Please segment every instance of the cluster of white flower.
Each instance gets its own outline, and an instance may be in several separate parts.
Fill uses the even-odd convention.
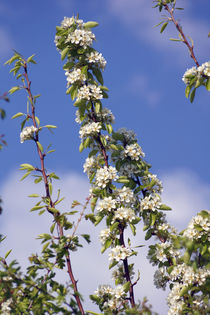
[[[113,218],[112,223],[115,223],[113,222],[119,219],[120,220],[125,220],[131,223],[133,221],[137,218],[136,217],[134,210],[133,210],[130,208],[120,207],[122,208],[118,208]]]
[[[124,187],[122,188],[117,190],[117,195],[122,203],[129,204],[133,203],[135,200],[134,194],[132,190],[128,187]]]
[[[89,84],[89,85],[86,86],[86,85],[83,86],[78,90],[77,101],[83,99],[89,100],[91,99],[98,100],[103,98],[102,92],[100,88],[93,84]]]
[[[197,77],[200,78],[201,76],[205,76],[210,77],[210,61],[203,63],[202,65],[196,68],[197,67],[193,67],[189,69],[187,69],[187,70],[184,74],[182,79],[186,85],[188,85],[193,77]]]
[[[12,302],[12,298],[7,299],[6,301],[1,304],[1,308],[0,310],[1,314],[6,315],[10,315],[11,313],[11,308],[10,306]]]
[[[104,245],[106,241],[110,236],[111,233],[109,228],[105,229],[104,229],[100,231],[100,237],[99,237],[102,244],[103,245]]]
[[[91,171],[95,165],[95,160],[93,156],[89,157],[87,157],[83,166],[84,172],[85,173],[87,173],[89,175]]]
[[[192,67],[192,68],[186,70],[186,71],[183,76],[182,80],[187,86],[190,82],[191,78],[197,75],[197,69],[196,67]]]
[[[167,241],[168,242],[157,244],[156,249],[156,258],[160,261],[162,262],[168,258],[168,256],[172,257],[176,257],[176,258],[180,257],[180,253],[179,250],[175,249],[171,243]]]
[[[121,260],[123,260],[128,257],[131,256],[132,252],[133,251],[129,248],[123,246],[117,245],[116,247],[112,248],[110,253],[109,254],[109,260],[114,260],[118,262]]]
[[[129,143],[130,142],[136,140],[136,135],[133,130],[128,130],[125,128],[121,128],[116,132],[118,133],[122,135],[124,135],[122,136],[126,139],[124,140]]]
[[[66,43],[69,43],[78,45],[84,48],[85,49],[88,47],[86,46],[91,46],[93,41],[94,39],[95,41],[95,36],[90,30],[84,29],[76,29],[75,31],[69,34],[66,40]]]
[[[82,75],[81,69],[74,69],[74,70],[70,72],[68,71],[65,72],[65,74],[67,77],[67,85],[70,85],[76,82],[77,81],[85,81],[86,79],[85,75],[83,73]]]
[[[107,285],[108,286],[102,285],[104,286],[100,286],[94,293],[96,293],[94,294],[101,298],[104,298],[105,302],[104,301],[103,308],[105,309],[110,308],[108,309],[114,310],[118,309],[122,304],[122,301],[126,294],[124,290],[122,285],[119,285],[115,288],[114,289]]]
[[[83,20],[77,18],[71,17],[72,18],[66,17],[64,17],[63,21],[61,23],[61,27],[65,28],[69,28],[76,23],[77,25],[81,25],[83,24]]]
[[[166,271],[165,267],[160,267],[156,272],[155,270],[154,279],[154,283],[157,288],[161,288],[165,290],[167,283],[169,279],[167,275],[166,277]]]
[[[129,156],[132,160],[137,160],[135,161],[139,160],[140,157],[144,157],[145,156],[144,152],[143,152],[141,147],[136,143],[128,145],[126,145],[124,152],[125,157]]]
[[[75,122],[78,122],[76,123],[81,124],[82,123],[79,110],[77,110],[75,114],[76,114]]]
[[[187,285],[198,284],[199,286],[203,285],[206,281],[206,280],[210,275],[210,270],[209,270],[205,268],[199,268],[196,270],[192,269],[194,268],[190,266],[187,266],[186,264],[183,264],[175,266],[170,274],[170,278],[172,281],[176,280],[180,280],[183,282],[183,286]]]
[[[162,183],[157,177],[157,175],[153,174],[149,174],[142,179],[142,184],[144,185],[148,184],[153,183],[152,187],[150,188],[147,187],[147,191],[149,189],[150,191],[158,193],[162,193],[163,187],[162,188]]]
[[[177,232],[176,228],[167,223],[162,223],[158,225],[157,228],[159,231],[163,231],[164,232],[166,231],[172,234],[177,234]]]
[[[205,211],[208,213],[208,217],[204,218],[202,215],[198,215],[192,218],[186,230],[184,231],[183,236],[193,240],[198,240],[204,235],[209,235],[210,227],[210,211]],[[198,226],[202,228],[202,231],[199,230],[201,229],[197,229],[196,226]]]
[[[102,200],[99,203],[97,207],[97,209],[99,212],[106,211],[110,212],[116,208],[116,201],[114,198],[113,200],[111,196],[110,197],[106,197]]]
[[[91,122],[93,123],[89,123],[81,127],[79,132],[80,136],[80,138],[83,138],[90,135],[94,135],[100,132],[101,128],[101,124],[98,122]]]
[[[167,301],[170,308],[168,312],[168,315],[179,315],[183,314],[182,311],[184,304],[184,302],[180,296],[181,291],[183,287],[184,286],[180,283],[175,283],[171,291],[168,296]]]
[[[137,166],[133,164],[129,163],[127,163],[123,164],[120,168],[119,175],[122,176],[126,176],[130,178],[139,173],[139,170]]]
[[[87,53],[86,60],[90,63],[92,63],[98,65],[103,71],[105,67],[107,62],[106,61],[102,55],[102,54],[96,51],[92,52],[88,54]]]
[[[104,166],[104,167],[97,170],[95,178],[96,182],[96,185],[101,188],[105,188],[110,181],[113,180],[117,180],[118,178],[117,172],[116,168],[112,167],[113,166],[106,167],[108,166]]]
[[[34,135],[34,133],[38,131],[38,128],[34,127],[35,126],[31,126],[29,127],[25,127],[20,134],[20,142],[23,143],[24,141],[33,139]]]
[[[159,195],[155,194],[150,194],[150,195],[145,197],[142,199],[140,209],[141,207],[141,211],[146,210],[154,211],[158,209],[160,207],[161,203],[161,199]]]
[[[114,123],[115,118],[112,112],[107,108],[103,108],[102,111],[96,114],[98,120],[108,123],[112,123],[110,124]]]

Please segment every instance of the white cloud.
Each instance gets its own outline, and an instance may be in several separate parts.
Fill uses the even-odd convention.
[[[134,75],[129,81],[129,85],[128,88],[130,91],[131,92],[136,95],[140,98],[144,98],[150,107],[155,107],[159,102],[161,98],[161,94],[158,90],[154,90],[151,86],[152,85],[147,76],[142,74],[136,74],[138,75]]]
[[[152,1],[144,0],[114,0],[116,1],[108,0],[107,5],[108,10],[130,29],[136,37],[148,43],[157,49],[168,53],[170,49],[170,58],[167,59],[171,61],[173,56],[173,62],[186,63],[189,59],[187,49],[184,44],[175,43],[168,40],[172,37],[178,38],[178,35],[174,25],[169,24],[164,32],[160,35],[159,31],[160,27],[155,28],[154,26],[160,22],[165,13],[163,10],[160,14],[158,9],[152,8]],[[191,17],[190,12],[187,8],[191,5],[184,3],[183,5],[186,9],[181,16],[181,24],[185,33],[194,39],[196,50],[198,50],[201,56],[207,56],[207,52],[209,51],[209,42],[207,36],[209,31],[209,27],[207,23],[199,18]]]
[[[204,182],[193,172],[189,170],[183,169],[178,169],[172,172],[163,172],[163,177],[162,175],[164,191],[162,196],[165,204],[166,203],[173,208],[173,211],[168,212],[167,216],[169,221],[173,223],[180,231],[186,227],[192,216],[204,209],[209,209],[210,199],[210,184]]]
[[[15,46],[14,42],[12,38],[12,37],[6,29],[2,27],[0,27],[0,44],[1,42],[0,49],[0,57],[4,57],[8,55],[10,53],[11,55],[11,51]]]
[[[6,234],[7,238],[2,246],[1,253],[4,254],[8,249],[13,248],[10,259],[17,258],[21,265],[27,266],[27,257],[32,253],[39,252],[39,240],[34,240],[38,234],[49,231],[50,220],[48,215],[38,216],[36,212],[29,213],[29,209],[34,205],[34,200],[26,197],[32,193],[40,193],[39,186],[34,184],[29,179],[19,183],[20,173],[15,172],[10,175],[1,188],[1,194],[4,202],[3,207],[4,211],[1,217],[1,233]],[[163,196],[163,201],[174,208],[173,212],[168,213],[170,222],[180,229],[184,228],[192,216],[197,212],[208,206],[210,200],[209,193],[209,185],[203,182],[192,172],[184,170],[176,170],[178,171],[163,173],[162,177],[165,189]],[[107,254],[100,254],[100,245],[98,239],[99,232],[101,225],[96,228],[84,219],[79,226],[78,233],[90,233],[92,242],[90,245],[86,245],[76,253],[72,253],[72,264],[76,279],[79,279],[78,285],[86,300],[85,305],[86,309],[97,310],[88,299],[88,295],[93,293],[99,284],[106,284],[111,283],[111,273],[108,269],[108,265]],[[147,245],[143,248],[140,248],[138,256],[132,260],[134,260],[141,276],[139,282],[135,288],[136,296],[136,300],[140,299],[144,296],[147,296],[155,311],[162,315],[167,313],[166,297],[168,293],[154,288],[153,281],[154,268],[148,262],[146,258],[148,242],[144,242],[143,232],[139,232],[135,238],[135,245]],[[61,195],[67,197],[64,202],[63,209],[69,210],[72,201],[76,199],[83,203],[89,192],[89,186],[86,178],[77,174],[60,174],[56,172],[63,179],[55,185],[61,189]],[[59,273],[58,276],[62,281],[66,281],[67,277],[65,272]],[[128,233],[125,238],[132,236]]]

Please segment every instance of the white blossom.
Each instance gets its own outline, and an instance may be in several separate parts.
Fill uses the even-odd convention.
[[[94,135],[100,132],[101,128],[101,124],[98,122],[91,122],[93,123],[89,123],[81,127],[79,132],[80,136],[80,138],[83,138],[90,135]]]
[[[12,298],[7,299],[5,302],[4,301],[1,305],[1,310],[0,308],[1,314],[6,315],[12,314],[11,313],[11,308],[10,306],[12,302]]]
[[[162,261],[167,260],[168,256],[172,257],[176,257],[176,258],[180,257],[180,253],[179,250],[175,249],[171,243],[167,241],[168,242],[157,244],[156,249],[156,257],[159,261],[164,262]]]
[[[116,247],[112,248],[110,253],[109,254],[109,260],[114,260],[118,262],[121,260],[123,260],[130,256],[131,256],[132,252],[133,251],[129,248],[118,245]]]
[[[124,220],[130,222],[130,223],[136,219],[135,211],[130,208],[121,207],[117,209],[113,218],[112,223],[117,220],[119,219],[120,220]]]
[[[133,177],[133,176],[138,174],[139,172],[139,170],[137,166],[133,164],[129,163],[127,163],[123,164],[120,168],[119,175],[122,176]]]
[[[105,188],[110,181],[113,180],[117,180],[118,177],[116,168],[115,168],[111,166],[107,167],[108,166],[104,166],[104,167],[97,170],[95,178],[96,182],[96,185],[101,188]]]
[[[78,90],[77,101],[83,99],[89,100],[91,99],[98,100],[103,98],[102,92],[100,88],[93,84],[88,84],[90,85],[85,85],[83,86]]]
[[[183,236],[193,240],[198,240],[204,235],[209,235],[210,227],[210,211],[207,211],[208,215],[206,218],[199,214],[191,219],[191,220],[188,226],[185,230],[183,234]],[[200,226],[203,230],[201,231],[196,229],[196,226]]]
[[[196,67],[192,67],[192,68],[186,70],[186,72],[184,74],[182,79],[185,84],[187,85],[189,84],[192,77],[197,75],[197,71]]]
[[[160,207],[161,203],[161,199],[159,195],[155,194],[150,194],[150,195],[143,198],[141,202],[141,211],[147,210],[154,211],[158,209]]]
[[[132,190],[128,187],[124,187],[122,188],[117,190],[117,194],[120,199],[121,202],[127,204],[133,203],[135,200],[134,194]]]
[[[110,212],[116,208],[116,201],[114,198],[113,200],[111,196],[109,197],[105,197],[103,200],[99,201],[99,203],[97,207],[97,209],[99,212],[106,211]]]
[[[91,157],[87,157],[83,166],[84,172],[88,174],[89,174],[92,169],[95,165],[95,159],[92,155]]]
[[[106,61],[102,55],[102,54],[96,51],[95,51],[93,52],[92,52],[86,55],[86,60],[90,63],[91,63],[98,65],[103,71],[105,67],[107,62]]]
[[[67,43],[71,42],[70,43],[78,45],[86,49],[87,47],[92,45],[93,40],[95,40],[95,36],[90,30],[84,29],[76,29],[75,31],[69,34],[66,40],[66,44]]]
[[[100,237],[99,237],[102,244],[103,245],[104,245],[106,241],[110,236],[111,233],[109,228],[105,229],[104,229],[100,231]]]
[[[70,28],[73,24],[74,26],[74,22],[75,23],[79,25],[82,25],[83,24],[83,20],[72,17],[71,18],[67,17],[64,17],[63,21],[61,23],[61,27],[66,28]]]
[[[140,157],[144,157],[145,156],[144,152],[143,152],[141,147],[136,143],[133,144],[127,145],[126,146],[124,152],[125,157],[129,156],[132,160],[136,160],[136,161],[140,159]]]
[[[68,71],[65,72],[65,74],[67,77],[67,84],[70,85],[78,81],[85,81],[86,79],[85,75],[83,73],[82,75],[81,69],[74,69],[74,70],[70,72]]]
[[[119,133],[125,138],[126,142],[128,142],[128,143],[132,141],[136,140],[136,135],[133,130],[129,130],[125,128],[121,128],[116,132]]]
[[[29,127],[25,127],[20,134],[20,142],[23,143],[24,141],[33,139],[34,135],[34,133],[38,131],[38,128],[37,128],[33,126],[27,126]]]

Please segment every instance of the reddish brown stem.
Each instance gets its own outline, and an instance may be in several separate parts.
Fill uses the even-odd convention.
[[[54,204],[51,198],[50,193],[48,180],[47,175],[44,164],[44,159],[45,155],[41,150],[38,145],[39,139],[38,133],[37,132],[35,139],[37,150],[40,160],[41,165],[41,169],[40,169],[44,180],[46,197],[50,202],[50,207],[54,208]],[[66,260],[68,273],[73,286],[75,300],[76,300],[78,307],[82,315],[86,314],[85,313],[82,305],[81,300],[78,294],[77,281],[75,280],[71,264],[70,255],[69,251],[67,249]],[[28,76],[27,68],[27,64],[25,61],[24,66],[24,76],[26,80],[27,85],[25,87],[28,93],[31,105],[31,118],[35,127],[37,128],[37,125],[35,117],[35,111],[34,100],[33,96],[31,92],[31,83]],[[60,237],[64,236],[63,229],[63,228],[59,222],[57,222],[59,239]],[[48,213],[49,211],[54,217],[56,220],[56,216],[60,216],[60,212],[55,215],[47,206]]]
[[[182,28],[178,22],[175,18],[173,12],[173,7],[171,10],[168,5],[169,4],[163,3],[163,5],[165,9],[170,15],[170,16],[169,20],[173,22],[175,26],[182,38],[182,42],[187,46],[191,57],[194,61],[197,67],[199,67],[199,63],[195,56],[193,46],[192,44],[191,46],[185,35],[182,29]]]
[[[130,282],[131,285],[129,290],[130,298],[130,302],[133,308],[135,307],[134,291],[133,288],[134,285],[132,284],[129,271],[128,262],[127,258],[123,260],[123,264],[125,272],[125,277],[127,282]],[[120,241],[120,244],[124,247],[125,247],[124,236],[124,227],[119,224]]]

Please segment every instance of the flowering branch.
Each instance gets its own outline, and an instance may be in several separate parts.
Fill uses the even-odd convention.
[[[46,155],[40,142],[39,141],[39,133],[43,127],[38,126],[40,123],[38,118],[35,113],[35,104],[37,96],[33,96],[31,90],[31,82],[28,75],[28,62],[36,63],[31,56],[26,60],[20,55],[16,53],[14,57],[7,62],[10,64],[18,58],[15,67],[23,68],[23,72],[22,76],[23,86],[14,87],[10,91],[11,94],[18,90],[22,88],[26,90],[28,94],[28,98],[31,105],[31,114],[27,113],[26,118],[22,126],[23,128],[26,121],[32,118],[33,124],[31,127],[25,127],[22,131],[20,136],[22,144],[26,140],[34,140],[36,144],[37,151],[40,159],[41,168],[36,168],[29,164],[22,164],[20,169],[29,171],[22,177],[24,178],[30,174],[32,170],[33,171],[41,172],[42,178],[39,176],[39,181],[43,178],[45,189],[45,196],[41,198],[43,203],[44,202],[46,210],[53,216],[55,224],[53,226],[51,230],[53,232],[56,223],[58,234],[58,242],[62,245],[64,252],[68,274],[72,284],[74,292],[74,297],[81,313],[83,315],[85,314],[81,301],[81,299],[78,293],[77,282],[75,279],[72,268],[71,263],[69,247],[68,242],[64,240],[66,239],[63,229],[69,227],[70,225],[67,220],[55,207],[63,198],[54,202],[53,201],[51,196],[52,190],[51,178],[57,178],[55,174],[47,174],[44,162]],[[43,208],[39,203],[31,210],[35,210]],[[15,115],[12,117],[14,118],[24,115],[21,113],[19,113]],[[50,125],[46,125],[47,128],[55,128],[55,126]],[[32,261],[38,259],[35,257],[31,257]],[[51,265],[51,269],[55,266],[55,262],[54,264]],[[46,237],[41,235],[40,238]],[[56,263],[60,264],[57,259]],[[32,307],[31,303],[29,308]]]
[[[208,92],[210,89],[210,62],[206,62],[200,65],[194,53],[194,44],[191,38],[191,46],[187,39],[186,35],[185,35],[181,26],[175,18],[174,15],[174,11],[183,8],[176,8],[176,0],[155,0],[152,2],[157,3],[154,7],[158,7],[160,12],[164,9],[169,13],[169,17],[167,17],[167,21],[163,20],[157,26],[163,23],[160,32],[162,33],[168,25],[168,22],[173,22],[179,34],[179,39],[175,39],[171,38],[172,42],[173,41],[183,42],[187,47],[191,57],[195,63],[196,67],[192,67],[185,72],[182,79],[186,85],[185,94],[186,98],[190,97],[190,102],[192,103],[194,99],[197,88],[201,86],[205,86]]]

